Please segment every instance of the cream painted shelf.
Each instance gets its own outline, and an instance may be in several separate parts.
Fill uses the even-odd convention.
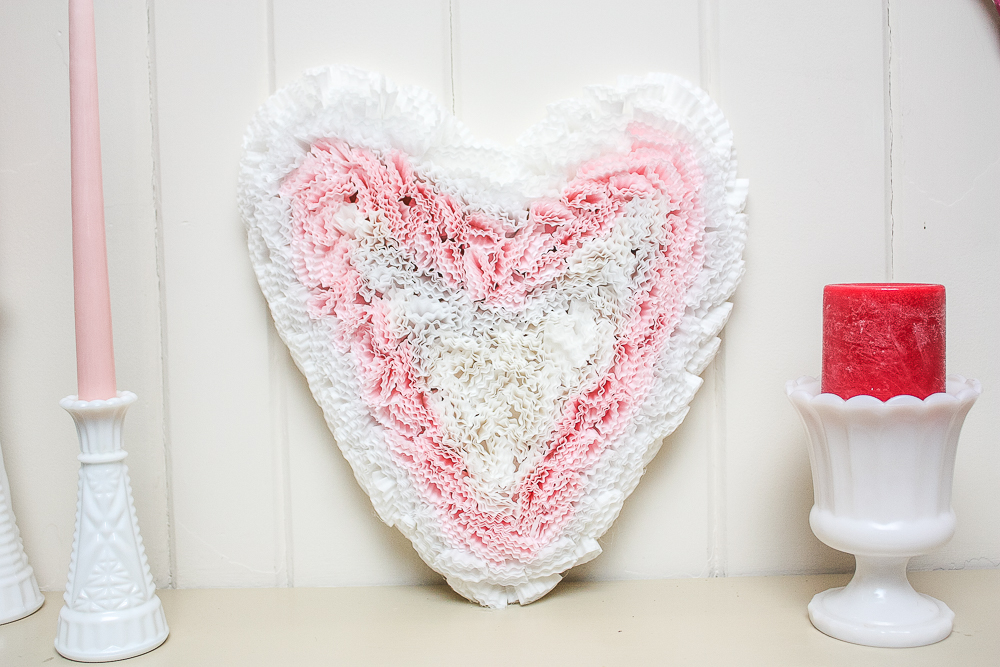
[[[661,665],[729,667],[750,666],[881,666],[1000,665],[1000,570],[910,573],[917,589],[945,600],[956,613],[955,630],[946,641],[915,649],[873,649],[836,641],[811,628],[805,608],[813,593],[846,582],[848,575],[796,576],[562,584],[543,600],[524,608],[512,607],[502,611],[481,609],[461,599],[444,586],[305,589],[196,589],[159,591],[172,632],[165,645],[150,653],[116,665],[169,666],[404,665],[522,666]],[[0,664],[4,666],[76,664],[59,657],[52,647],[61,593],[47,593],[44,608],[29,618],[0,627]]]

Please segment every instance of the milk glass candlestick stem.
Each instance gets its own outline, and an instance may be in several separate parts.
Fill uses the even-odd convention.
[[[112,326],[104,222],[94,14],[92,0],[69,0],[69,41],[73,255],[74,293],[78,388],[80,400],[108,399],[116,395]]]

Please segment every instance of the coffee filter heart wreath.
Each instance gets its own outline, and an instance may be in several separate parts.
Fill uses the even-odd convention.
[[[597,539],[608,529],[664,438],[679,425],[714,353],[743,269],[746,181],[736,179],[731,130],[717,107],[702,91],[671,75],[625,78],[615,87],[592,87],[586,97],[552,105],[545,120],[525,133],[513,149],[477,142],[465,127],[420,88],[394,85],[383,77],[347,67],[317,68],[270,98],[253,119],[246,136],[239,197],[253,264],[280,334],[306,378],[344,455],[383,521],[406,534],[423,560],[463,596],[489,607],[531,603],[552,589],[566,570],[601,553]]]

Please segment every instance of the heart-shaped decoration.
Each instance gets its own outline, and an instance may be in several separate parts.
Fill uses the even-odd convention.
[[[567,569],[600,553],[597,538],[608,529],[664,437],[679,425],[716,349],[743,266],[746,182],[736,179],[731,133],[720,111],[704,93],[677,77],[658,75],[622,80],[617,87],[593,87],[586,98],[550,106],[548,117],[509,149],[475,142],[464,127],[421,89],[394,85],[381,76],[347,68],[315,69],[268,100],[248,128],[239,194],[254,266],[278,329],[317,400],[342,451],[382,519],[407,535],[422,558],[464,596],[490,607],[529,603],[548,592]]]

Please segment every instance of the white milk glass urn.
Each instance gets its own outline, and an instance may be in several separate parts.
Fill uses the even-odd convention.
[[[821,393],[821,381],[806,377],[788,382],[785,390],[807,429],[815,502],[810,514],[810,524],[815,535],[828,546],[856,555],[856,572],[847,586],[818,593],[808,605],[809,618],[817,629],[837,639],[875,647],[909,647],[926,645],[945,639],[951,633],[954,614],[943,602],[916,592],[906,578],[908,559],[938,548],[950,541],[957,521],[951,506],[953,472],[959,435],[964,419],[982,390],[977,381],[949,375],[945,392],[932,394],[923,400],[907,395],[895,396],[884,402],[864,394],[845,400],[835,394]]]

